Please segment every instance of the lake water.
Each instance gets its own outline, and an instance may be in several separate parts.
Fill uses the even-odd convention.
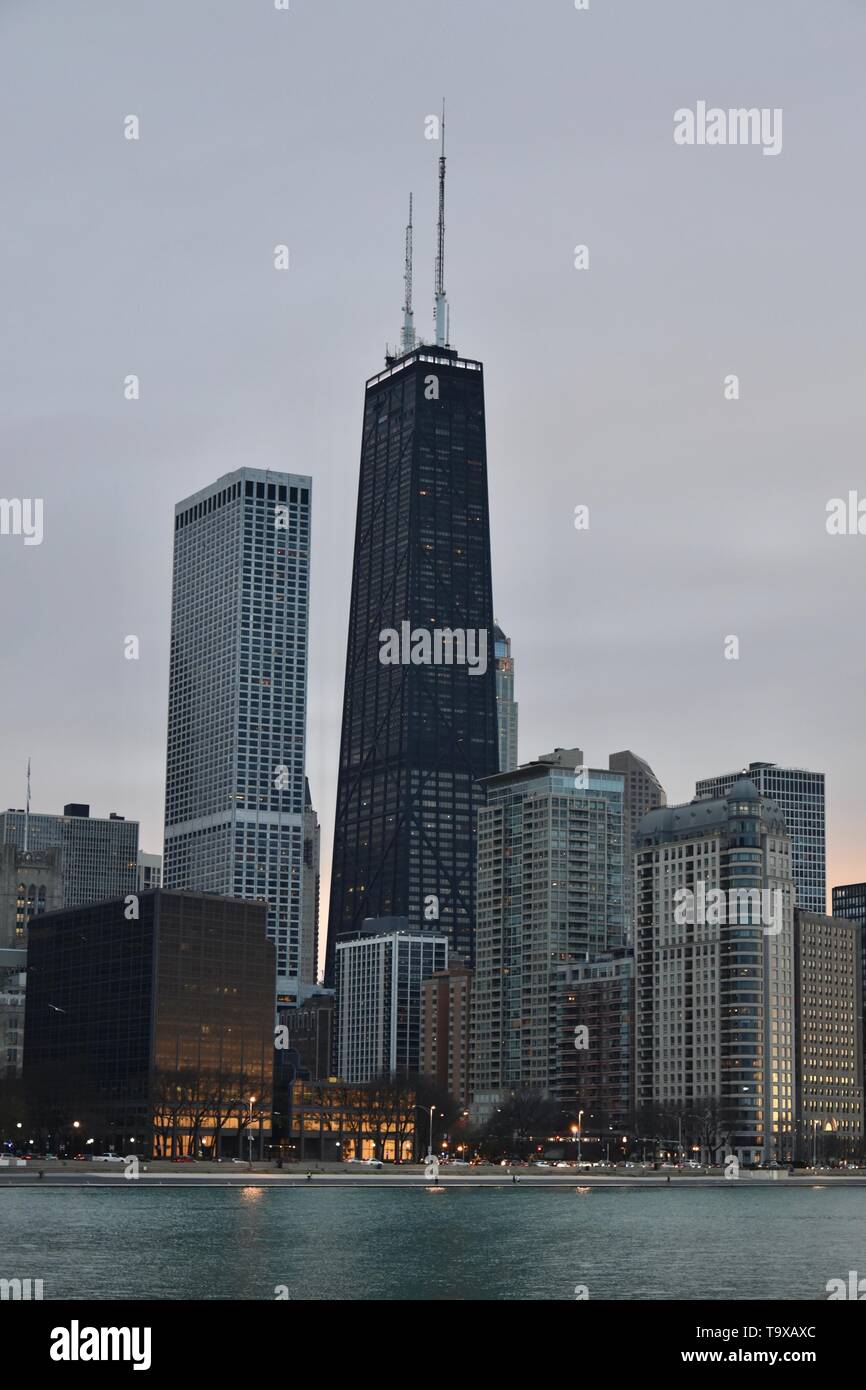
[[[826,1282],[855,1270],[866,1277],[866,1188],[750,1189],[733,1184],[709,1189],[450,1189],[206,1188],[0,1189],[0,1277],[42,1278],[45,1299],[273,1299],[281,1285],[292,1299],[545,1300],[574,1298],[576,1285],[586,1286],[590,1299],[827,1299]]]

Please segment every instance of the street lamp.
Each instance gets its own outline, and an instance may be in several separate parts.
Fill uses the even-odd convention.
[[[253,1137],[252,1132],[253,1112],[252,1108],[257,1098],[256,1096],[249,1096],[248,1138],[249,1148],[249,1164],[251,1169],[252,1163],[252,1149]]]
[[[582,1108],[578,1114],[578,1127],[577,1132],[578,1154],[578,1163],[581,1159],[582,1122],[582,1119],[584,1112]]]
[[[429,1109],[429,1131],[428,1154],[428,1158],[433,1158],[433,1116],[436,1110],[436,1106],[431,1104],[430,1108],[416,1102],[415,1107],[416,1111],[422,1109]]]

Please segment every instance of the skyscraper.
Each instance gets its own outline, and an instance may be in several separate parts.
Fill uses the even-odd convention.
[[[336,942],[369,917],[403,915],[413,930],[425,925],[445,933],[459,956],[472,958],[475,887],[473,823],[482,794],[477,781],[498,769],[483,368],[447,344],[447,307],[443,289],[444,158],[440,160],[440,225],[435,346],[416,343],[411,306],[411,227],[407,242],[407,290],[401,350],[366,384],[336,810],[326,980],[332,982]]]
[[[824,774],[793,768],[782,767],[766,762],[751,762],[747,768],[737,772],[701,779],[696,784],[697,796],[723,797],[740,778],[748,778],[763,796],[774,800],[783,811],[791,841],[792,869],[796,892],[796,904],[801,910],[821,914],[826,912],[825,783]]]
[[[634,884],[633,861],[637,828],[643,815],[666,805],[666,793],[649,764],[629,750],[609,755],[609,769],[622,773],[624,780],[624,799],[623,830],[625,861],[624,914],[626,940],[632,941],[634,913]]]
[[[0,843],[14,845],[22,851],[60,850],[60,870],[62,874],[62,907],[74,907],[136,891],[138,878],[137,864],[139,824],[113,812],[106,818],[91,817],[89,804],[69,803],[64,806],[63,814],[33,813],[23,809],[0,812]]]
[[[161,886],[162,866],[162,856],[149,853],[139,850],[137,859],[138,869],[138,891],[148,891]]]
[[[553,1093],[559,1063],[556,1030],[557,968],[567,961],[577,962],[623,944],[623,779],[620,773],[584,768],[582,751],[562,748],[510,773],[498,774],[486,780],[487,803],[478,816],[478,890],[476,964],[473,997],[474,1033],[473,1105],[481,1120],[508,1090],[524,1088]]]
[[[853,1157],[863,1138],[863,1084],[862,955],[860,926],[851,920],[798,911],[795,915],[796,1000],[798,1156],[801,1160],[823,1162],[830,1158]]]
[[[511,641],[502,631],[497,623],[494,628],[494,646],[496,677],[496,698],[499,750],[499,772],[513,771],[518,765],[518,705],[514,698],[514,663],[511,653]]]
[[[557,1068],[553,1091],[567,1113],[584,1109],[583,1135],[605,1135],[609,1141],[611,1131],[625,1128],[633,1124],[634,1088],[635,961],[630,948],[621,947],[586,960],[564,962],[556,968],[556,1024]]]
[[[165,887],[267,901],[267,935],[276,945],[278,998],[296,999],[301,966],[301,943],[311,480],[304,476],[241,467],[176,505],[172,610],[163,881]]]
[[[866,1021],[866,883],[860,883],[834,886],[832,890],[832,914],[834,918],[843,918],[856,923],[860,936],[861,988],[860,1006],[862,1018]],[[862,1082],[864,1090],[864,1100],[866,1100],[866,1059],[864,1059],[864,1068]]]
[[[795,1113],[793,888],[790,843],[783,811],[743,778],[722,798],[702,798],[647,814],[638,828],[636,858],[636,1099],[638,1111],[701,1111],[715,1115],[716,1149],[731,1148],[744,1163],[792,1157]]]
[[[302,992],[313,988],[318,980],[320,884],[320,827],[317,814],[312,804],[309,782],[305,777],[303,859],[302,904],[301,984]]]

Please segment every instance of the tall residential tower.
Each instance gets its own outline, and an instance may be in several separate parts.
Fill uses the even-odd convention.
[[[501,773],[486,780],[487,801],[478,819],[478,892],[476,966],[474,986],[474,1108],[482,1121],[511,1089],[533,1089],[552,1095],[557,1087],[559,1052],[556,1030],[559,971],[568,962],[578,963],[623,944],[623,775],[584,767],[581,749],[558,749],[510,773]]]
[[[790,840],[780,806],[761,796],[752,782],[741,778],[725,795],[649,812],[638,826],[636,860],[636,1104],[650,1125],[662,1114],[673,1126],[678,1111],[714,1116],[715,1134],[712,1150],[733,1150],[740,1161],[790,1160],[794,1151],[795,1093],[795,1004],[793,894]]]

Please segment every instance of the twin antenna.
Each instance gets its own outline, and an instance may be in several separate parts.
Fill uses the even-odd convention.
[[[444,285],[445,213],[445,108],[443,103],[440,132],[441,152],[439,159],[439,193],[437,235],[437,252],[435,264],[435,285],[434,306],[435,342],[438,347],[446,346],[449,338],[449,311]],[[409,204],[409,220],[406,228],[405,248],[403,324],[401,335],[401,353],[408,353],[416,347],[413,305],[413,199],[410,193]]]

